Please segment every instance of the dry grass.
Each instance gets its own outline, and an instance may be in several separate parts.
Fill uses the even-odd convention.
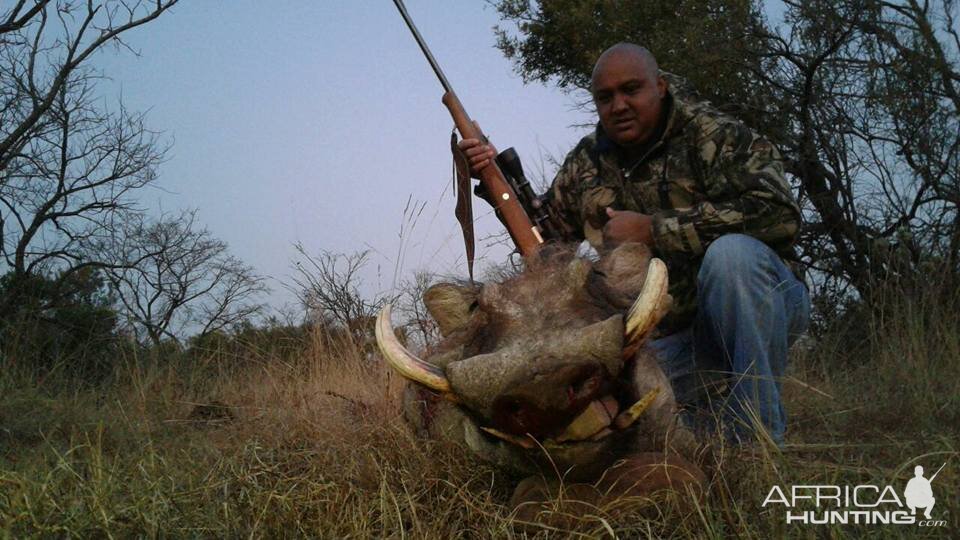
[[[759,446],[749,451],[724,450],[706,497],[691,503],[624,501],[569,520],[563,531],[546,526],[516,527],[505,505],[517,480],[492,469],[460,448],[433,441],[417,441],[399,418],[401,381],[383,368],[378,358],[351,344],[330,345],[316,335],[304,356],[291,364],[252,348],[242,365],[220,362],[217,355],[191,363],[181,360],[160,365],[144,358],[125,358],[113,383],[96,389],[72,389],[63,381],[41,381],[7,368],[0,376],[0,535],[11,537],[255,537],[394,538],[584,537],[761,538],[955,535],[960,522],[958,441],[960,437],[960,316],[948,307],[930,317],[929,306],[905,304],[890,309],[906,317],[872,317],[864,343],[823,340],[815,351],[796,357],[786,389],[791,418],[788,446],[781,453]],[[782,511],[760,507],[772,484],[891,484],[900,492],[917,461],[929,465],[950,460],[936,481],[937,514],[949,527],[925,531],[919,528],[785,525]],[[234,419],[190,419],[197,404],[229,403]],[[564,500],[554,505],[558,516],[567,510]]]

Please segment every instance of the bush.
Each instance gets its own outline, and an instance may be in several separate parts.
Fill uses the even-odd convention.
[[[58,279],[51,279],[43,276],[8,273],[0,278],[0,323],[0,352],[7,360],[7,364],[42,375],[55,371],[64,371],[77,378],[87,380],[98,380],[109,373],[118,342],[117,315],[113,308],[113,301],[102,278],[95,271],[80,271]]]

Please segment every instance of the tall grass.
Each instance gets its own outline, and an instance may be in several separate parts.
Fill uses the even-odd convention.
[[[559,498],[542,524],[516,524],[506,504],[517,481],[451,444],[416,439],[399,417],[403,381],[388,371],[368,346],[314,334],[297,357],[278,357],[251,345],[241,360],[214,351],[198,357],[152,358],[124,353],[110,381],[94,388],[5,366],[0,373],[0,534],[6,537],[292,537],[357,538],[618,537],[725,538],[950,536],[960,525],[960,361],[960,311],[946,298],[910,298],[892,295],[863,319],[865,339],[851,341],[847,332],[828,335],[794,359],[785,389],[790,416],[788,443],[782,452],[760,446],[745,450],[721,449],[709,465],[710,485],[705,497],[647,504],[632,499],[589,510],[584,517],[568,516],[569,502]],[[938,497],[935,515],[949,522],[946,528],[786,525],[781,509],[760,506],[772,485],[869,483],[894,486],[900,494],[917,463],[934,468],[947,461],[933,488]],[[197,415],[213,402],[229,406],[229,415]]]

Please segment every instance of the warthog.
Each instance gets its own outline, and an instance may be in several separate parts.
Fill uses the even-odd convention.
[[[641,244],[624,244],[595,261],[576,256],[571,249],[551,248],[523,272],[500,283],[481,285],[442,283],[428,289],[423,298],[444,339],[425,360],[408,352],[394,335],[387,305],[376,323],[376,339],[387,361],[404,376],[419,383],[408,388],[404,398],[405,416],[422,434],[456,440],[499,466],[534,476],[521,483],[514,495],[514,504],[548,498],[549,488],[533,478],[563,476],[565,483],[594,484],[596,496],[643,495],[657,489],[702,484],[703,474],[682,456],[694,446],[692,435],[678,424],[676,405],[670,384],[654,358],[642,345],[670,305],[665,265]]]

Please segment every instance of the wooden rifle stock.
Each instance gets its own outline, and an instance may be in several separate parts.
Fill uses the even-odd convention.
[[[491,159],[490,164],[481,171],[481,182],[490,196],[491,203],[501,215],[509,233],[521,255],[526,258],[537,253],[543,241],[539,231],[523,208],[519,200],[495,161]],[[470,138],[486,141],[486,137],[476,126],[465,111],[459,99],[453,91],[449,91],[444,94],[442,101],[449,111],[462,138]]]
[[[521,255],[525,258],[535,255],[543,241],[539,231],[525,211],[521,203],[495,161],[491,160],[490,164],[481,172],[481,183],[491,197],[492,203],[501,216],[502,220]],[[402,0],[394,0],[394,3],[441,83],[445,91],[442,101],[449,111],[462,138],[472,138],[485,141],[486,139],[467,114],[409,15]]]

